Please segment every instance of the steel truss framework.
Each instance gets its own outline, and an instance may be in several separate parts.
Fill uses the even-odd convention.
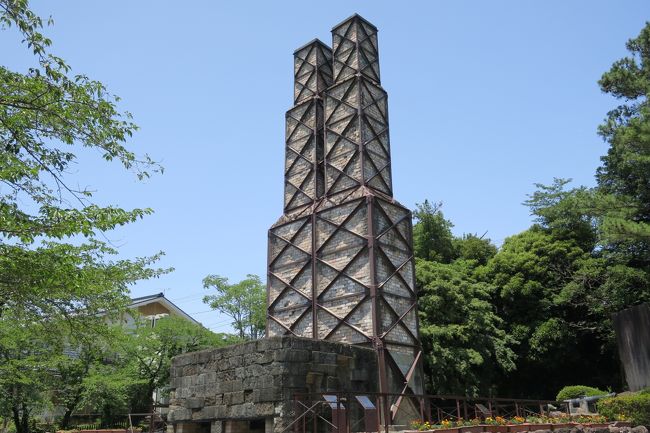
[[[380,86],[376,27],[356,15],[333,28],[333,51],[317,39],[295,51],[295,70],[294,107],[287,112],[284,216],[269,230],[268,297],[267,335],[290,335],[343,342],[377,348],[379,361],[379,388],[381,392],[404,394],[422,394],[421,347],[419,339],[412,239],[411,212],[393,199],[388,128],[387,94]],[[394,419],[403,399],[399,398],[392,404]]]
[[[317,39],[294,51],[294,107],[286,113],[286,139],[284,212],[286,213],[308,205],[323,196],[324,177],[323,158],[323,107],[320,95],[332,82],[331,49]]]

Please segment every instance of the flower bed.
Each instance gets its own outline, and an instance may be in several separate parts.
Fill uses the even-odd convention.
[[[515,417],[509,420],[498,416],[494,418],[488,417],[483,420],[477,418],[470,420],[444,420],[437,424],[426,421],[415,420],[411,422],[411,430],[405,431],[410,433],[423,432],[450,433],[513,433],[530,432],[540,430],[558,430],[564,428],[572,428],[580,425],[585,427],[596,428],[607,427],[614,424],[619,427],[629,427],[630,423],[623,420],[609,420],[602,416],[584,416],[572,417],[568,416],[553,418],[544,416],[538,417]]]
[[[127,427],[125,428],[121,428],[99,429],[93,429],[81,428],[65,430],[57,430],[56,433],[132,433],[130,432],[137,433],[142,433],[143,429],[140,427],[135,427],[131,428]]]

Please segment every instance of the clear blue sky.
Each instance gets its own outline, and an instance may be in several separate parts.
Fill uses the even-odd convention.
[[[132,112],[140,129],[130,144],[135,151],[150,154],[165,166],[165,173],[141,184],[118,167],[84,156],[70,180],[97,190],[97,202],[132,207],[153,207],[155,214],[138,223],[108,235],[124,257],[143,256],[163,249],[167,254],[161,264],[176,267],[175,273],[133,287],[133,297],[165,291],[168,297],[213,330],[228,330],[228,321],[201,304],[203,276],[213,272],[237,281],[250,272],[264,277],[266,270],[266,230],[282,213],[284,113],[292,104],[292,51],[315,37],[329,43],[331,27],[356,12],[378,26],[382,82],[389,96],[395,198],[410,208],[426,199],[444,202],[444,214],[455,223],[454,233],[485,233],[497,243],[531,225],[528,210],[521,204],[537,182],[550,183],[553,177],[571,177],[577,184],[594,185],[593,175],[606,146],[596,134],[596,127],[616,102],[599,91],[596,81],[612,62],[626,54],[624,41],[637,35],[650,13],[648,1],[370,1],[330,0],[322,2],[292,1],[58,1],[39,0],[31,4],[40,15],[54,17],[55,25],[46,31],[54,41],[53,52],[67,60],[75,73],[83,73],[100,81],[122,98],[122,108]],[[1,62],[11,68],[24,70],[30,57],[14,31],[3,31],[0,38]]]

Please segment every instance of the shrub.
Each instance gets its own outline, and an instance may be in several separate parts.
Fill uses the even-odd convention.
[[[593,396],[604,395],[608,393],[607,391],[603,391],[599,389],[587,386],[581,385],[575,385],[571,386],[566,386],[559,391],[556,397],[556,401],[561,401],[571,399],[588,396]]]
[[[633,394],[622,395],[601,400],[597,403],[597,407],[600,414],[612,419],[623,419],[631,421],[633,426],[640,425],[644,425],[650,428],[650,395],[647,391]]]

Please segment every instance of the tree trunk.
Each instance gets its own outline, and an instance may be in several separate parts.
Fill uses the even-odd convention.
[[[148,407],[149,407],[151,411],[153,411],[154,403],[153,395],[156,388],[155,383],[153,382],[149,382],[148,385],[148,393],[147,395],[149,404]]]
[[[21,428],[20,414],[19,410],[16,406],[12,406],[12,414],[15,427],[17,433],[24,433]]]
[[[15,428],[16,426],[16,433],[29,433],[29,412],[26,407],[24,403],[19,406],[15,404],[12,408],[12,412]]]
[[[29,433],[30,431],[29,421],[30,419],[30,411],[25,403],[23,403],[22,406],[22,417],[23,429],[23,433]]]
[[[153,396],[154,392],[156,388],[154,382],[149,382],[148,387],[149,410],[150,414],[149,419],[149,433],[153,433],[154,427],[154,406],[155,402]]]
[[[70,422],[71,416],[73,409],[69,408],[66,408],[66,410],[61,421],[61,422],[60,426],[61,430],[67,430]]]

